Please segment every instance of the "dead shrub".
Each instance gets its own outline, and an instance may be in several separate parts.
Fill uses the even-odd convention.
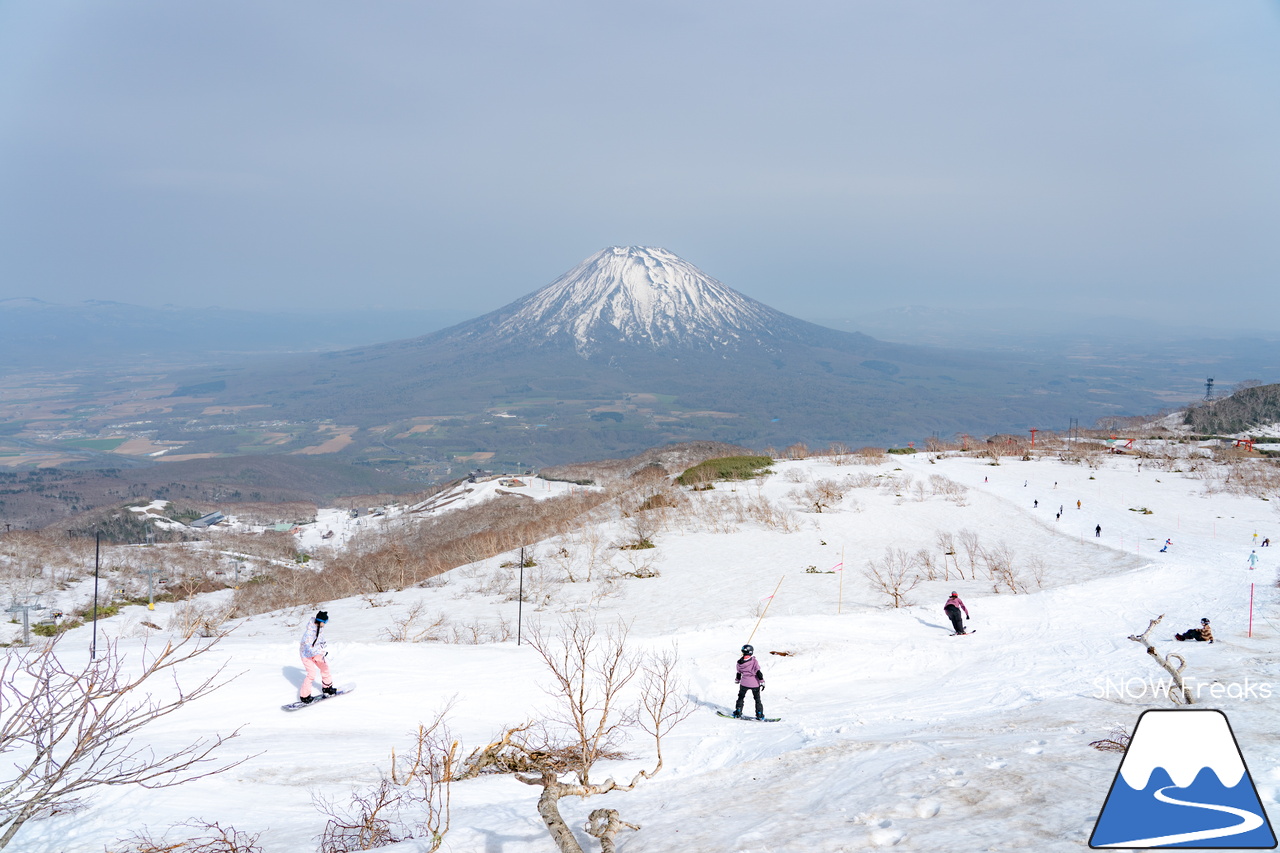
[[[192,820],[171,827],[158,837],[146,827],[117,842],[110,853],[262,853],[263,848],[257,844],[260,833],[251,835],[229,826],[225,827],[216,822]],[[193,831],[201,834],[180,839],[170,839],[171,834],[184,834]]]

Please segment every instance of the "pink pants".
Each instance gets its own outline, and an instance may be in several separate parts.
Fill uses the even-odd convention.
[[[306,673],[299,692],[300,697],[310,696],[312,691],[312,682],[318,680],[326,687],[332,686],[332,680],[326,658],[322,655],[310,658],[302,658]]]

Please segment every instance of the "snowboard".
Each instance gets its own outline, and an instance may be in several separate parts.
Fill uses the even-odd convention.
[[[753,716],[744,715],[740,717],[735,717],[730,713],[726,713],[722,711],[716,711],[717,715],[726,718],[757,722],[776,722],[781,720],[781,718],[772,718],[766,717],[762,719],[758,719]]]
[[[281,706],[283,711],[294,711],[319,704],[323,701],[344,695],[354,690],[356,686],[353,682],[338,687],[336,694],[331,694],[317,693],[313,694],[313,700],[309,703],[304,703],[300,700]]]

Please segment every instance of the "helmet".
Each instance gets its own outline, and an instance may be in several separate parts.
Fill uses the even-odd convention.
[[[958,597],[958,593],[955,591],[953,591],[950,593],[951,597]]]
[[[754,653],[754,649],[752,645],[748,644],[742,646],[741,651],[745,654],[750,655]]]
[[[1204,624],[1209,624],[1210,620],[1206,617],[1201,619],[1201,623]]]

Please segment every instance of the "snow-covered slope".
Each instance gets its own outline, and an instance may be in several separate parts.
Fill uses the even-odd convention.
[[[1093,467],[1059,462],[942,458],[920,453],[869,466],[838,466],[826,459],[780,462],[769,479],[689,495],[720,511],[670,522],[655,534],[656,549],[623,552],[608,546],[629,532],[623,521],[599,527],[599,538],[530,543],[538,563],[524,575],[540,592],[524,605],[523,618],[551,624],[564,613],[591,610],[606,625],[617,617],[631,622],[633,646],[660,649],[678,641],[687,694],[698,709],[664,744],[664,770],[632,792],[561,802],[565,816],[589,850],[598,848],[580,830],[592,808],[615,808],[643,829],[618,836],[620,853],[851,853],[855,851],[1081,851],[1120,765],[1120,756],[1088,747],[1118,725],[1131,729],[1143,709],[1171,706],[1149,686],[1165,675],[1128,636],[1165,614],[1151,636],[1162,652],[1179,651],[1203,706],[1225,710],[1265,806],[1275,818],[1280,767],[1280,661],[1274,653],[1280,622],[1274,582],[1280,551],[1259,545],[1264,536],[1280,542],[1273,500],[1207,490],[1212,470],[1181,473],[1130,457],[1107,456]],[[467,747],[486,743],[499,728],[545,712],[547,676],[528,643],[393,642],[390,635],[409,618],[515,627],[509,553],[452,572],[430,587],[326,603],[336,679],[360,684],[353,695],[292,715],[279,711],[301,681],[296,642],[309,611],[278,612],[244,619],[192,679],[224,661],[239,680],[145,733],[161,751],[185,745],[193,734],[245,728],[224,750],[228,757],[252,756],[232,772],[169,790],[107,789],[88,795],[84,808],[27,825],[17,843],[24,853],[98,852],[143,824],[159,829],[195,816],[259,833],[265,853],[312,851],[324,823],[312,795],[344,800],[351,787],[374,785],[393,747],[404,753],[415,727],[456,695],[451,727]],[[536,811],[537,790],[500,776],[455,784],[449,853],[553,853]],[[910,606],[892,610],[862,572],[889,549],[931,553],[936,576],[910,592]],[[765,709],[783,721],[764,726],[715,716],[734,701],[733,662],[750,636],[766,671]],[[596,582],[556,583],[561,547],[580,554],[595,546],[621,569],[649,560],[659,576],[625,580],[612,592]],[[965,530],[994,555],[1007,548],[1030,586],[1026,593],[997,592],[980,568],[976,575],[958,537]],[[99,624],[136,655],[142,619],[167,626],[172,604],[129,608]],[[862,483],[821,514],[800,511],[793,494],[808,484],[853,475]],[[597,775],[629,775],[653,761],[652,744],[638,737]],[[966,601],[976,633],[951,638],[941,604],[953,589]],[[1215,644],[1175,643],[1173,633],[1198,624],[1203,615],[1214,620]],[[786,527],[767,526],[748,510],[764,499],[793,513]],[[88,628],[67,635],[67,653],[81,655],[88,646]],[[939,536],[957,536],[953,556],[943,555]],[[421,842],[405,841],[387,851],[417,853]],[[1252,570],[1245,560],[1256,547],[1262,561]]]

